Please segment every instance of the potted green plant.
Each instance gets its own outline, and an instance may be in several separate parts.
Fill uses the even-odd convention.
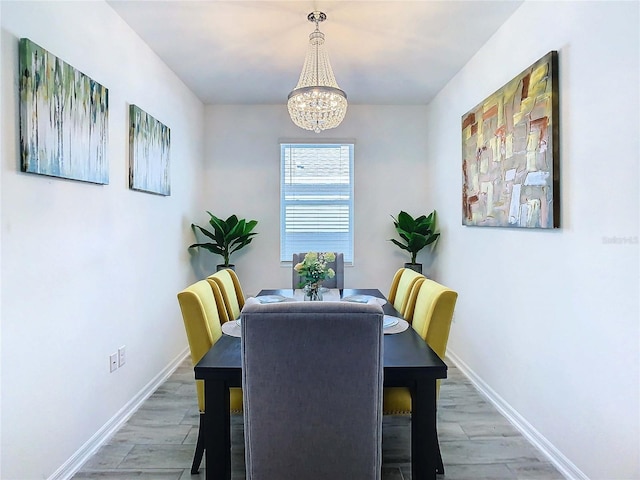
[[[416,262],[417,253],[428,245],[434,244],[441,234],[436,231],[436,211],[434,210],[428,216],[422,215],[414,219],[408,212],[401,211],[396,218],[392,216],[396,230],[402,240],[392,239],[389,240],[402,249],[409,252],[411,256],[411,263],[405,263],[405,268],[410,268],[422,274],[422,264]]]
[[[210,216],[209,223],[214,230],[210,231],[196,224],[191,224],[195,234],[196,229],[213,241],[206,243],[195,243],[189,246],[188,249],[199,247],[203,248],[213,253],[223,257],[223,263],[217,266],[218,271],[225,268],[234,268],[234,265],[229,262],[231,254],[243,248],[249,244],[257,233],[253,231],[258,222],[255,220],[238,219],[237,215],[232,215],[225,220],[219,218],[207,211]]]

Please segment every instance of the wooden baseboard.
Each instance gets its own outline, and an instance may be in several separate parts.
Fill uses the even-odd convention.
[[[463,361],[453,352],[449,350],[446,358],[452,362],[470,381],[479,392],[535,447],[569,480],[589,480],[589,478],[544,436],[538,431],[521,415],[486,383]]]
[[[96,451],[131,417],[151,394],[163,383],[168,379],[183,361],[187,358],[190,353],[189,349],[186,348],[146,385],[107,422],[79,449],[59,468],[46,480],[69,480]]]

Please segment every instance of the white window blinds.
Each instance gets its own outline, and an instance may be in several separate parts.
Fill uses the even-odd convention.
[[[288,144],[281,144],[281,261],[291,261],[293,253],[313,251],[330,251],[343,253],[345,262],[351,263],[353,259],[353,144]]]

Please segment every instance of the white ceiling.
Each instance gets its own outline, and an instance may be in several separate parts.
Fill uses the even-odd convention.
[[[326,38],[326,46],[338,85],[345,91],[351,104],[427,104],[521,4],[523,0],[443,0],[335,1],[291,0],[287,1],[209,0],[109,0],[109,4],[205,104],[285,104],[289,92],[295,87],[301,72],[309,37],[315,25],[307,20],[307,14],[317,9],[326,13],[328,19],[319,25]]]

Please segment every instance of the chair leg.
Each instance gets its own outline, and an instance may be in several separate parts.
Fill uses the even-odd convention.
[[[201,411],[199,419],[199,429],[195,452],[193,461],[191,469],[191,475],[198,474],[199,469],[203,456],[205,448],[204,429],[204,415]]]

